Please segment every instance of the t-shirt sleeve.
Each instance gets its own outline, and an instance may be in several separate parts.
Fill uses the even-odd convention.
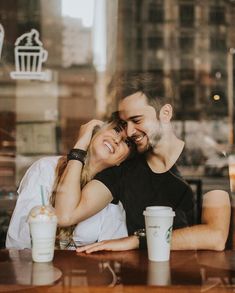
[[[173,227],[175,229],[176,229],[194,225],[194,207],[195,203],[194,202],[194,198],[192,189],[188,186],[187,187],[182,197],[180,202],[175,210],[176,215],[175,215]]]
[[[113,167],[102,171],[95,176],[94,179],[99,181],[103,183],[110,191],[113,197],[113,199],[112,203],[118,203],[120,193],[121,171],[120,167]]]

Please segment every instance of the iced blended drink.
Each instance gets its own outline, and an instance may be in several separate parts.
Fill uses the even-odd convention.
[[[33,261],[38,262],[48,262],[52,261],[54,254],[55,238],[56,234],[57,222],[57,218],[55,214],[55,210],[50,206],[35,206],[30,212],[28,219],[29,224],[32,243],[32,257]]]

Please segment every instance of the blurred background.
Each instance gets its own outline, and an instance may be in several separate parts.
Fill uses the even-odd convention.
[[[123,71],[145,72],[150,71],[161,76],[165,86],[164,95],[173,95],[167,89],[173,86],[175,102],[174,125],[177,135],[186,141],[187,152],[183,160],[183,175],[192,182],[199,193],[219,186],[228,189],[228,155],[233,151],[234,139],[234,65],[235,43],[235,0],[85,0],[0,0],[0,23],[3,29],[2,37],[0,67],[0,236],[2,244],[12,210],[15,204],[17,187],[26,169],[38,158],[48,155],[65,154],[73,145],[77,137],[79,126],[94,117],[104,119],[116,108],[117,104],[110,92],[110,83],[115,73]],[[39,33],[39,38],[48,54],[46,62],[42,64],[42,71],[47,72],[49,77],[45,80],[29,79],[12,79],[10,73],[16,70],[15,43],[18,37],[35,28]]]

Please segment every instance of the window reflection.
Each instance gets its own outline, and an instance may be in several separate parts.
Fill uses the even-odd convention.
[[[48,0],[1,0],[0,5],[0,21],[5,30],[5,34],[0,63],[0,191],[5,194],[16,189],[20,179],[28,165],[41,156],[66,153],[72,146],[77,136],[79,126],[94,117],[105,118],[116,109],[117,102],[112,99],[109,86],[115,73],[125,71],[150,71],[161,77],[164,83],[164,90],[161,94],[172,95],[170,88],[174,88],[175,107],[174,120],[177,133],[185,140],[190,149],[189,161],[196,162],[192,169],[186,167],[186,176],[209,177],[205,172],[205,163],[213,155],[219,155],[208,141],[220,146],[227,152],[234,144],[229,128],[233,131],[232,110],[234,71],[233,65],[234,55],[227,52],[235,46],[233,34],[234,1],[216,0],[205,1],[135,0],[96,0],[90,1]],[[48,60],[43,64],[44,70],[50,70],[52,74],[50,81],[28,80],[11,80],[9,73],[15,69],[14,45],[17,38],[35,28],[39,33],[44,47],[48,52]],[[220,177],[223,187],[225,175]],[[191,154],[200,159],[191,160]],[[196,140],[191,133],[202,138]],[[204,141],[203,137],[211,138]]]
[[[185,4],[181,4],[179,8],[180,8],[180,25],[183,27],[192,27],[194,24],[194,6],[192,3],[191,5]]]

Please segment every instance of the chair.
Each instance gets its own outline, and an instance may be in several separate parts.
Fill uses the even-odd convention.
[[[202,181],[203,180],[199,179],[190,178],[186,180],[188,184],[192,187],[192,190],[194,191],[195,199],[194,197],[195,202],[194,211],[194,224],[200,224],[201,222],[202,201]]]

